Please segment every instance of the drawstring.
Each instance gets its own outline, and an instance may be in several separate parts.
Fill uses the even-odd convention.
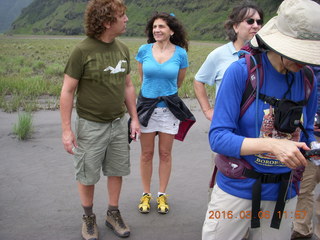
[[[295,79],[294,80],[294,76],[295,75],[291,74],[292,75],[292,79],[290,83],[289,80],[289,76],[288,78],[289,73],[292,73],[288,71],[289,70],[285,68],[286,70],[286,81],[288,88],[283,97],[283,99],[286,99],[288,93],[291,93],[291,89],[294,81]],[[281,57],[281,61],[284,67],[283,56],[281,56]]]
[[[291,95],[291,89],[294,82],[294,75],[290,74],[292,75],[292,79],[293,80],[289,81],[289,73],[287,69],[286,72],[286,81],[288,88],[283,97],[283,99],[288,99],[286,98],[289,93],[290,93],[290,97]]]

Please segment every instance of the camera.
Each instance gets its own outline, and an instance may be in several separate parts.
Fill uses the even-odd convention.
[[[307,150],[307,151],[302,149],[300,150],[306,159],[312,162],[317,166],[320,166],[320,148],[316,148],[318,149]]]

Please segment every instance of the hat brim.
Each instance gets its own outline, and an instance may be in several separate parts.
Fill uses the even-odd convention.
[[[250,42],[253,47],[259,47],[258,40],[265,45],[271,50],[291,60],[302,64],[313,65],[320,65],[320,40],[311,40],[297,39],[283,34],[277,29],[276,24],[276,17],[274,17],[262,28]]]

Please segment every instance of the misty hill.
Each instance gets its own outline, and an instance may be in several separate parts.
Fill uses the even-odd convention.
[[[29,5],[32,1],[33,0],[0,0],[0,33],[5,31],[9,29],[11,25],[11,24],[20,14],[22,9]]]
[[[126,36],[136,36],[134,37],[144,36],[144,30],[147,20],[155,11],[162,12],[174,13],[178,19],[182,21],[186,28],[190,39],[207,40],[220,39],[224,39],[225,36],[223,28],[223,24],[231,10],[240,0],[199,0],[195,1],[189,0],[126,0],[127,12],[129,19]],[[87,0],[34,0],[28,7],[24,8],[19,18],[13,22],[11,32],[17,34],[59,34],[74,35],[83,34],[83,14]],[[274,15],[282,0],[256,0],[257,4],[263,9],[267,20]]]

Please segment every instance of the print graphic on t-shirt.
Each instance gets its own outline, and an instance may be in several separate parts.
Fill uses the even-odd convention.
[[[105,71],[109,71],[109,69],[111,74],[115,74],[120,72],[124,72],[125,70],[125,68],[121,68],[122,63],[124,63],[127,61],[125,60],[120,60],[116,66],[115,68],[111,66],[109,66],[103,70]]]
[[[275,129],[274,124],[274,116],[273,112],[274,110],[271,106],[270,108],[265,110],[265,114],[262,123],[260,133],[260,137],[263,138],[271,138],[282,139],[286,139],[294,141],[299,141],[300,135],[301,130],[298,128],[292,133],[287,133],[281,132]],[[267,166],[286,166],[281,163],[281,162],[277,160],[276,156],[271,153],[266,153],[262,154],[258,154],[256,155],[257,159],[255,161],[256,164]]]

